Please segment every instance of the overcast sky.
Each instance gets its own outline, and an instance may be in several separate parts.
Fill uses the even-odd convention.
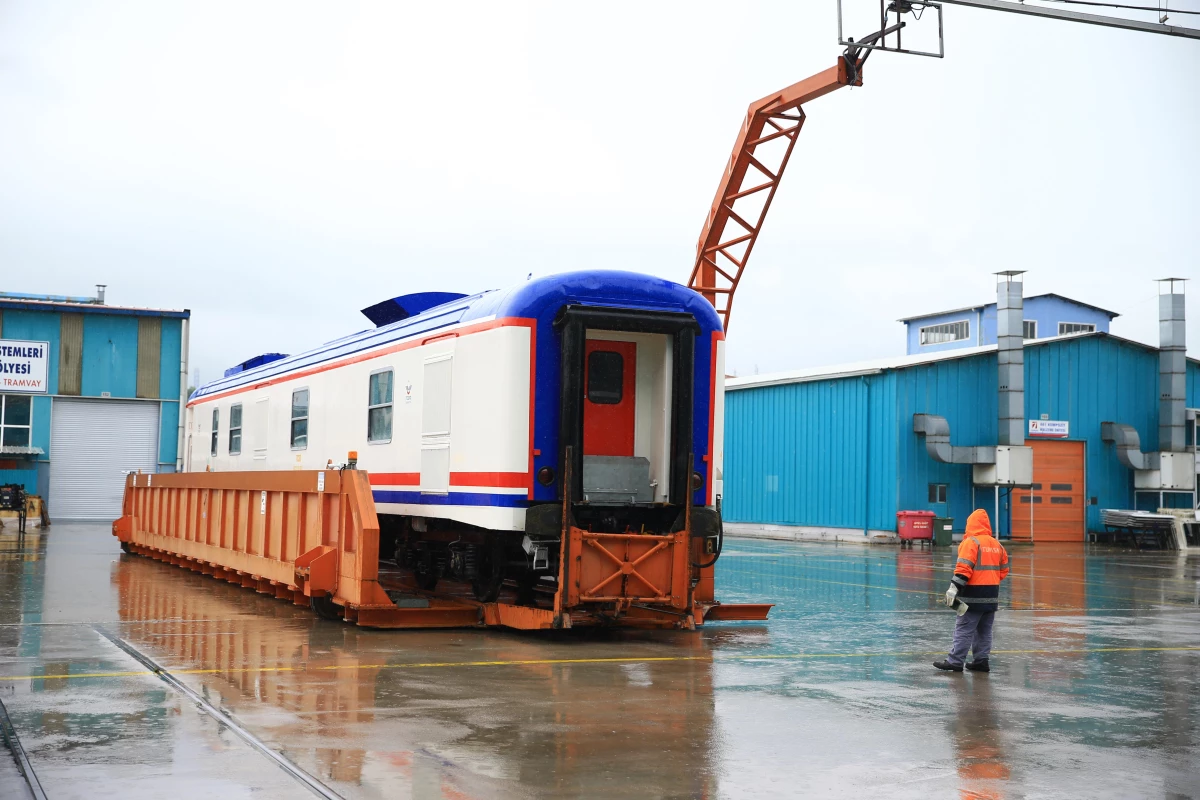
[[[836,63],[836,0],[775,3],[427,4],[31,2],[0,2],[0,290],[80,295],[105,282],[111,304],[192,309],[191,361],[207,382],[238,361],[267,350],[293,353],[370,325],[357,310],[388,297],[423,290],[474,292],[553,272],[596,267],[629,268],[685,282],[704,217],[749,102]],[[903,316],[994,300],[994,270],[1027,269],[1026,295],[1053,291],[1119,312],[1114,334],[1157,342],[1156,277],[1200,277],[1200,42],[947,6],[945,60],[878,53],[866,66],[865,86],[815,100],[734,306],[727,367],[741,375],[903,354]],[[1194,283],[1188,334],[1193,356],[1200,350],[1200,282]],[[1170,21],[1200,27],[1200,16]]]

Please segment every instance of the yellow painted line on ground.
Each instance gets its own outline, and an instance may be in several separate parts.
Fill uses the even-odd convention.
[[[577,664],[617,664],[687,662],[721,663],[778,660],[923,657],[943,655],[944,650],[934,651],[903,651],[881,652],[753,654],[733,656],[649,656],[498,660],[455,662],[419,662],[396,664],[373,664],[310,666],[306,664],[292,666],[188,669],[168,670],[173,675],[233,674],[240,673],[281,673],[486,667],[566,665]],[[1064,655],[1149,652],[1200,652],[1200,646],[1153,646],[1149,647],[1113,647],[1062,649],[1027,649],[993,650],[994,654],[1017,655]],[[0,676],[0,683],[30,680],[66,680],[70,679],[143,677],[156,674],[148,670],[45,675]]]

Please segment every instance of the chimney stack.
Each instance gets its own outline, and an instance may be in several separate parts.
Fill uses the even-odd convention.
[[[97,284],[96,287],[97,292],[96,295],[96,303],[101,305],[105,304],[105,293],[106,285],[102,284]]]
[[[1184,283],[1187,279],[1177,278],[1159,279],[1160,362],[1159,373],[1160,394],[1159,405],[1159,452],[1183,452],[1185,448],[1186,360],[1185,307]]]
[[[1024,446],[1026,421],[1024,403],[1023,324],[1023,285],[1021,277],[1025,271],[1010,270],[997,273],[997,332],[998,354],[999,417],[998,446]]]

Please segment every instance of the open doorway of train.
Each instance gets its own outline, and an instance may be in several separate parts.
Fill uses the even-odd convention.
[[[1033,448],[1033,485],[1028,489],[1013,489],[1012,536],[1014,540],[1040,542],[1084,542],[1086,535],[1085,460],[1085,443],[1081,441],[1061,441],[1027,440],[1027,444]]]

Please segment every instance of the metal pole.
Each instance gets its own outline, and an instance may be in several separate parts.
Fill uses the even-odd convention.
[[[994,498],[995,530],[997,538],[999,540],[1000,532],[999,497],[999,487],[998,485],[994,487]]]
[[[1200,39],[1200,29],[1189,28],[1085,13],[1000,0],[938,0],[947,4],[1036,16],[1108,27],[1196,39]]]

